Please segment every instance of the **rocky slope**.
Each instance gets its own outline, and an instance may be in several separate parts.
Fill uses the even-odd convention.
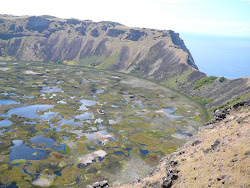
[[[250,167],[249,169],[250,155],[249,128],[250,122],[250,101],[238,103],[228,108],[216,111],[216,115],[213,121],[207,124],[188,142],[182,147],[172,154],[165,157],[149,177],[142,180],[138,180],[128,185],[120,186],[123,187],[156,187],[172,188],[185,187],[246,187],[250,187],[249,178],[250,180]]]
[[[54,61],[54,62],[81,65],[104,69],[109,69],[122,72],[136,74],[176,89],[180,89],[191,97],[195,97],[209,108],[218,107],[222,105],[227,101],[238,100],[241,96],[249,97],[250,89],[250,78],[245,78],[230,80],[226,80],[222,83],[218,78],[212,82],[206,82],[194,90],[194,85],[199,81],[206,78],[205,74],[199,71],[193,59],[191,54],[178,34],[170,30],[158,30],[143,28],[130,28],[114,22],[101,22],[97,23],[87,20],[83,21],[74,19],[61,19],[49,16],[34,17],[18,17],[6,15],[0,15],[0,60],[5,61],[9,60],[20,61],[39,61],[43,62]]]

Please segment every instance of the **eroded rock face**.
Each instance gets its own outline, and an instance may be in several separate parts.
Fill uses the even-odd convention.
[[[49,20],[45,19],[45,18],[33,16],[34,17],[29,17],[28,20],[28,24],[27,22],[26,29],[27,29],[31,31],[38,31],[40,33],[49,28],[49,24],[50,24]]]
[[[94,184],[86,186],[88,187],[86,188],[108,188],[109,186],[108,182],[105,180],[101,182],[95,182]]]
[[[131,40],[134,41],[138,41],[141,37],[145,35],[145,32],[139,30],[131,29],[130,30],[128,34],[125,39]]]
[[[76,64],[95,67],[96,68],[106,69],[135,74],[182,91],[191,97],[201,97],[205,99],[210,99],[206,106],[208,108],[215,108],[221,106],[227,101],[233,100],[238,97],[249,94],[250,90],[250,79],[246,78],[230,80],[226,80],[222,83],[216,79],[212,84],[203,86],[195,90],[193,88],[196,82],[206,77],[204,73],[200,72],[193,59],[191,54],[178,34],[170,30],[158,30],[142,28],[130,28],[116,23],[108,22],[101,22],[83,21],[75,19],[69,19],[65,20],[57,18],[31,17],[8,17],[0,15],[0,56],[7,59],[22,61],[32,61],[51,62],[74,61]]]

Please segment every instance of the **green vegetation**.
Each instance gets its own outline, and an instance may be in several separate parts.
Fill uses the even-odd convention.
[[[38,116],[34,119],[25,116],[21,117],[16,114],[4,117],[0,117],[0,121],[7,119],[13,123],[3,129],[10,129],[14,131],[5,131],[0,136],[6,145],[0,149],[1,153],[0,182],[4,184],[15,182],[22,187],[31,187],[35,176],[42,173],[53,174],[59,171],[63,176],[55,176],[51,185],[60,187],[72,185],[82,187],[95,181],[103,176],[111,182],[120,180],[118,176],[113,179],[115,172],[121,173],[131,161],[142,161],[145,166],[138,164],[138,168],[147,173],[166,153],[171,153],[185,141],[173,136],[176,130],[183,132],[195,129],[202,124],[206,116],[201,105],[185,96],[159,84],[134,76],[110,71],[78,66],[74,65],[81,62],[70,61],[61,63],[55,63],[27,62],[9,62],[5,64],[0,64],[0,68],[8,68],[8,70],[1,72],[0,99],[20,102],[21,104],[1,105],[0,114],[5,114],[12,108],[46,104],[54,106],[47,110],[37,110],[33,112]],[[35,151],[28,154],[38,159],[34,160],[21,156],[9,161],[9,155],[12,150],[11,146],[14,139],[19,140]],[[95,161],[89,165],[78,168],[79,160],[86,155],[103,149],[107,153],[102,162]],[[113,62],[119,60],[119,55],[114,55],[109,58],[99,68],[113,67]],[[50,147],[46,140],[39,143],[34,143],[31,139],[40,135],[45,139],[54,139],[54,144]],[[171,118],[160,108],[172,108],[177,110],[172,113],[181,116],[181,118]],[[83,110],[79,109],[82,104],[81,100],[91,100],[97,103],[88,106]],[[44,88],[53,89],[61,89],[61,91],[44,92]],[[47,152],[45,158],[39,158],[40,152]],[[102,57],[96,56],[85,64],[91,65],[91,61]],[[103,132],[112,137],[109,141],[104,137]],[[149,150],[145,156],[140,150]],[[201,114],[196,118],[191,118],[197,113]],[[101,141],[107,141],[103,147]],[[97,123],[99,118],[104,123]],[[51,116],[48,120],[41,118]],[[41,74],[31,74],[35,72]],[[80,181],[75,181],[76,177]]]
[[[115,54],[110,56],[105,60],[105,61],[97,66],[95,67],[98,68],[104,69],[108,69],[112,68],[113,65],[117,64],[120,60],[120,54]]]
[[[220,77],[219,80],[221,82],[223,82],[227,79],[224,77]]]
[[[57,63],[58,64],[63,64],[63,61],[62,60],[58,60]]]
[[[179,84],[188,84],[187,81],[188,76],[193,72],[192,70],[188,70],[184,72],[183,73],[183,74],[176,76],[172,77],[169,79],[168,80],[168,81],[163,84],[168,86],[176,89]]]
[[[194,97],[194,101],[195,100],[204,106],[208,103],[214,101],[214,99],[212,98],[208,99],[203,97]]]
[[[57,18],[55,16],[47,15],[42,15],[39,17],[48,18]]]
[[[137,73],[139,71],[141,67],[140,66],[136,66],[133,70],[132,69],[130,73],[133,74]]]
[[[245,98],[249,96],[250,96],[250,94],[246,94],[233,100],[229,101],[223,105],[221,105],[221,106],[217,108],[214,108],[211,110],[215,111],[217,109],[222,109],[233,105]]]
[[[197,81],[193,87],[194,90],[206,84],[212,84],[217,77],[213,76],[209,76],[209,77],[204,78],[199,81]]]
[[[118,25],[123,25],[117,22],[107,21],[100,21],[102,22],[98,22],[104,24],[109,24],[113,26]]]

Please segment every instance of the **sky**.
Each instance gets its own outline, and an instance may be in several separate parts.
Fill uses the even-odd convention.
[[[250,0],[69,0],[5,0],[1,0],[0,14],[25,15],[50,15],[62,18],[75,18],[83,20],[89,19],[95,21],[115,21],[131,27],[142,27],[166,30],[173,30],[180,33],[184,32],[191,33],[225,36],[250,37]]]

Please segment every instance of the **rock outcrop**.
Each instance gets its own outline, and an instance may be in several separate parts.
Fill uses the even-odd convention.
[[[141,180],[135,184],[125,185],[120,187],[152,187],[176,188],[183,187],[249,187],[250,170],[249,166],[250,154],[249,133],[250,117],[250,101],[244,101],[231,106],[216,112],[216,121],[206,124],[197,134],[193,136],[193,139],[170,155],[169,155],[162,159],[159,165],[149,177]]]
[[[109,186],[108,182],[104,180],[105,181],[99,182],[95,182],[94,184],[86,186],[88,187],[86,188],[109,188]]]

